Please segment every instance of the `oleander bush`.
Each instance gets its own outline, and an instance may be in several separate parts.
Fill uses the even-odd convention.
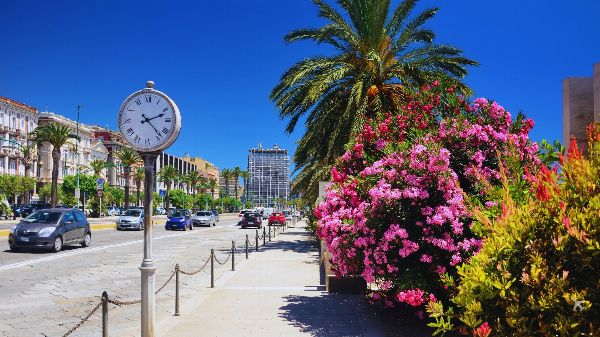
[[[474,336],[600,336],[600,124],[588,128],[589,158],[583,157],[573,139],[567,156],[560,159],[561,165],[553,170],[544,167],[536,174],[531,176],[533,195],[527,203],[520,205],[511,197],[509,181],[505,183],[501,214],[497,217],[492,217],[475,209],[471,214],[492,233],[484,240],[481,251],[467,262],[458,267],[458,286],[449,309],[439,302],[430,302],[428,310],[436,322],[430,325],[437,327],[439,332],[453,330],[472,331]]]
[[[501,184],[501,167],[507,168],[507,174],[520,181],[524,167],[534,173],[540,163],[536,156],[538,148],[527,136],[534,123],[520,115],[515,118],[500,105],[482,98],[472,101],[455,92],[453,87],[436,82],[428,86],[416,89],[404,88],[402,92],[402,103],[397,110],[371,116],[355,140],[331,171],[333,181],[328,189],[326,199],[314,209],[318,221],[317,235],[324,240],[331,254],[334,271],[339,275],[361,275],[371,286],[371,299],[390,307],[399,303],[420,309],[431,299],[446,302],[449,297],[449,286],[457,275],[457,266],[480,249],[484,228],[472,219],[466,204],[472,203],[489,207],[489,212],[499,212],[496,192]]]

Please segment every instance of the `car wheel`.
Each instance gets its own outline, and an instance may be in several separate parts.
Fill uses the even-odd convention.
[[[89,247],[91,244],[91,235],[90,233],[86,233],[86,234],[82,243],[81,242],[82,247]]]
[[[20,249],[14,246],[10,245],[9,247],[12,252],[19,252],[20,250]]]
[[[52,250],[53,252],[57,253],[61,251],[63,247],[63,240],[61,236],[57,236],[54,241],[53,243]]]
[[[242,225],[241,228],[241,229],[245,229],[246,227]]]

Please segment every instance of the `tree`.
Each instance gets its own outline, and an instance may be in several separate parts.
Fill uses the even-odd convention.
[[[196,192],[197,187],[200,182],[202,177],[199,173],[199,172],[194,170],[189,172],[188,172],[186,176],[186,180],[188,184],[188,193],[191,188],[192,193],[195,194]]]
[[[20,147],[20,151],[23,156],[23,161],[25,172],[25,177],[30,177],[30,173],[31,165],[35,152],[36,154],[36,149],[35,144],[26,144]],[[24,203],[29,205],[30,201],[30,189],[25,189],[24,193]]]
[[[159,171],[158,176],[159,181],[164,182],[166,187],[166,197],[165,195],[166,203],[166,208],[167,212],[168,212],[170,205],[170,200],[169,196],[171,187],[171,185],[176,179],[178,175],[178,171],[172,166],[165,166]]]
[[[95,176],[96,176],[100,177],[102,174],[102,170],[107,167],[107,162],[102,160],[94,159],[96,160],[91,161],[90,163],[90,167],[93,171]]]
[[[45,143],[49,143],[52,147],[52,152],[51,152],[53,163],[52,169],[51,190],[51,207],[56,207],[58,199],[57,193],[58,189],[58,179],[61,154],[61,148],[66,144],[69,139],[78,139],[78,136],[74,135],[69,127],[56,123],[50,123],[45,125],[38,127],[31,133],[31,137],[34,142],[39,145]]]
[[[248,196],[248,192],[247,194],[248,186],[248,181],[250,177],[250,172],[246,170],[242,170],[240,173],[241,178],[242,176],[243,182],[245,199],[247,202]]]
[[[228,196],[229,196],[229,181],[231,178],[233,173],[231,169],[223,169],[221,173],[225,183],[225,195]]]
[[[124,169],[125,189],[125,208],[127,209],[129,206],[130,182],[131,174],[132,167],[137,164],[140,163],[141,159],[136,151],[128,147],[124,147],[117,152],[117,156],[122,164]]]
[[[77,187],[77,178],[79,178],[79,186],[81,194],[80,198],[85,198],[86,195],[88,199],[92,197],[97,194],[97,176],[87,175],[81,173],[74,175],[70,175],[63,177],[63,182],[61,186],[61,189],[63,193],[63,200],[67,196],[74,195],[75,191]]]
[[[238,166],[237,166],[233,168],[231,174],[234,182],[235,198],[238,199],[238,194],[239,178],[242,171],[240,167]]]
[[[214,196],[216,188],[218,187],[218,183],[217,179],[213,178],[210,178],[208,181],[208,188],[210,189],[212,198],[214,199],[215,196]]]
[[[144,167],[138,167],[135,172],[134,175],[134,180],[136,184],[137,194],[137,203],[138,207],[140,205],[141,191],[141,187],[143,180],[144,182],[145,171]]]
[[[310,193],[316,201],[319,180],[328,180],[331,166],[344,150],[351,137],[361,131],[367,116],[394,110],[403,97],[402,86],[420,86],[437,79],[452,79],[460,90],[467,92],[468,88],[459,81],[467,74],[466,66],[478,64],[463,56],[461,50],[447,45],[434,44],[435,32],[422,26],[438,12],[437,8],[428,9],[409,18],[418,0],[402,0],[392,13],[390,9],[390,0],[338,0],[338,9],[321,0],[313,0],[319,10],[319,16],[328,21],[323,27],[296,30],[284,37],[287,43],[309,40],[332,47],[335,52],[331,55],[306,58],[294,65],[285,72],[270,96],[280,111],[280,118],[289,119],[286,132],[293,132],[300,118],[306,115],[306,131],[298,144],[294,159],[297,170],[308,173],[294,183],[295,192]]]

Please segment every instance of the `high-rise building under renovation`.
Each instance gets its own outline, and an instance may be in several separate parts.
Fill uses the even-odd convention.
[[[279,148],[276,144],[273,148],[266,149],[259,145],[258,148],[253,148],[249,150],[248,161],[248,169],[250,176],[247,188],[247,198],[256,206],[273,206],[279,201],[283,199],[287,200],[290,195],[290,186],[289,179],[290,173],[289,168],[290,162],[287,150]]]

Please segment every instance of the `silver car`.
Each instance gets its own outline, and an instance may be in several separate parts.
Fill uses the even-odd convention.
[[[125,211],[120,215],[116,221],[116,226],[117,230],[131,229],[140,230],[144,230],[144,209],[133,208]]]
[[[197,211],[192,217],[192,224],[195,226],[215,226],[216,224],[216,219],[212,211]]]

